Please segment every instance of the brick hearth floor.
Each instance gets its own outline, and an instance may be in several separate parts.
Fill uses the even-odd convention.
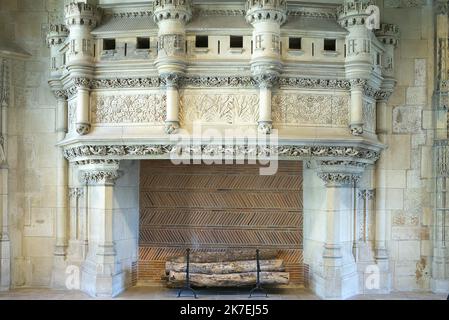
[[[79,291],[69,291],[46,289],[15,289],[8,292],[0,292],[0,300],[87,300],[94,299]],[[158,287],[142,286],[138,286],[130,289],[116,298],[118,300],[167,300],[176,299],[177,290]],[[387,295],[359,295],[351,298],[351,300],[445,300],[447,295],[443,294],[435,294],[428,292],[395,292]],[[307,289],[279,289],[277,290],[270,290],[268,299],[275,300],[315,300],[320,299]],[[198,290],[199,300],[248,300],[248,295],[247,291],[225,290]],[[264,298],[252,298],[255,299],[266,299]],[[182,299],[191,299],[189,298],[179,298]]]

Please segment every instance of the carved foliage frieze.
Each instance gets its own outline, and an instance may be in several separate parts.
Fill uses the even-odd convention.
[[[181,96],[181,108],[180,117],[181,123],[190,123],[197,121],[208,123],[239,124],[248,124],[246,123],[257,124],[259,97],[257,94],[234,94],[230,93],[216,94],[206,94],[200,92],[196,93],[186,93]]]
[[[93,94],[91,102],[92,110],[92,123],[163,123],[166,117],[166,96],[159,93],[155,93],[153,94],[141,94],[129,95],[119,94],[115,95],[103,94]]]
[[[273,120],[276,123],[311,125],[342,126],[347,126],[349,114],[349,95],[329,95],[303,94],[291,93],[293,94],[280,93],[273,96],[272,102]]]

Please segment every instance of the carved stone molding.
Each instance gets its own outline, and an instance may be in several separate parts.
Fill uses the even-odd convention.
[[[166,73],[161,75],[162,80],[163,78],[163,82],[165,85],[165,87],[172,88],[178,88],[179,86],[179,84],[183,76],[181,74],[173,72],[174,73]]]
[[[179,130],[180,126],[179,122],[175,121],[167,121],[165,124],[165,133],[170,135],[175,133]]]
[[[272,88],[278,84],[279,80],[279,75],[275,72],[262,72],[254,76],[254,79],[260,88]]]
[[[281,77],[279,80],[279,85],[282,87],[305,88],[316,89],[341,89],[346,90],[350,89],[351,85],[349,80],[330,79],[314,78],[285,77]]]
[[[351,125],[350,128],[350,133],[355,136],[359,136],[363,134],[364,131],[363,126],[364,125]]]
[[[247,144],[237,145],[206,145],[190,144],[184,145],[162,144],[144,144],[142,145],[87,145],[72,147],[68,147],[64,149],[64,155],[66,159],[72,162],[88,160],[105,159],[113,160],[126,159],[146,158],[186,154],[192,155],[203,154],[211,154],[212,150],[214,155],[223,154],[237,157],[266,156],[275,156],[296,159],[330,158],[371,164],[379,159],[381,151],[355,146],[301,145],[282,145],[264,146]]]
[[[232,87],[251,88],[255,88],[257,85],[256,81],[250,76],[186,76],[180,81],[180,86],[185,87]]]

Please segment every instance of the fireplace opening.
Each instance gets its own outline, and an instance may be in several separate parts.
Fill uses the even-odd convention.
[[[194,252],[212,252],[236,249],[274,249],[279,252],[278,259],[284,260],[286,271],[290,273],[290,285],[307,285],[308,269],[303,260],[303,180],[302,163],[297,161],[279,161],[277,173],[269,176],[260,175],[260,166],[251,164],[215,165],[176,165],[167,160],[150,160],[140,162],[140,184],[139,255],[135,279],[138,284],[142,285],[158,283],[165,284],[165,264],[168,258],[183,255],[188,247]]]

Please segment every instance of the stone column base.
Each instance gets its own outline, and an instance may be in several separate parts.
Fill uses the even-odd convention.
[[[359,279],[355,264],[348,264],[344,266],[324,266],[322,274],[313,274],[311,286],[315,294],[317,294],[320,298],[332,300],[345,299],[358,294],[358,285]]]
[[[449,291],[449,279],[431,279],[430,282],[431,291],[434,293],[448,293]]]
[[[0,240],[0,291],[7,291],[10,289],[11,277],[11,272],[10,247],[10,241],[8,240]]]
[[[51,287],[55,289],[62,289],[66,290],[67,289],[66,285],[67,277],[66,270],[67,272],[67,262],[65,258],[65,256],[55,256],[54,259],[54,263],[52,273],[51,283]]]
[[[87,261],[82,265],[81,280],[81,290],[86,293],[93,297],[115,297],[120,294],[126,290],[126,275],[123,271],[115,274],[108,272],[102,272],[103,265],[97,264]]]

